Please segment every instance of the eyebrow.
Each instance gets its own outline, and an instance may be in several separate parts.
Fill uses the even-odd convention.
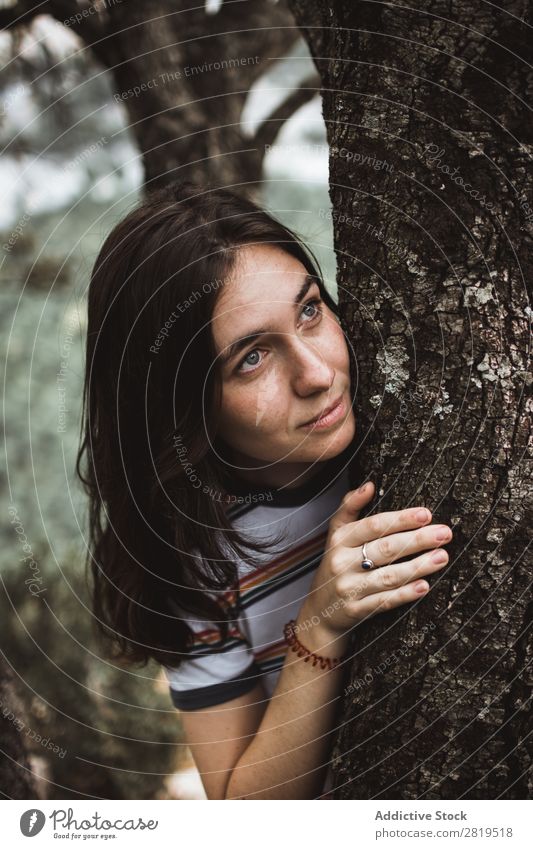
[[[273,331],[269,328],[258,328],[251,331],[244,336],[233,341],[228,347],[226,351],[220,358],[223,364],[227,364],[242,350],[262,335]],[[294,299],[293,304],[295,306],[299,305],[305,296],[309,289],[315,282],[318,286],[318,279],[307,273],[302,285],[299,290]]]

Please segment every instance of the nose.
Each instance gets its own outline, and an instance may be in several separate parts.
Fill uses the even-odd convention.
[[[333,383],[335,376],[335,370],[327,362],[323,354],[318,347],[299,337],[295,337],[292,341],[290,362],[292,370],[292,384],[296,393],[302,397],[322,391],[327,391]]]

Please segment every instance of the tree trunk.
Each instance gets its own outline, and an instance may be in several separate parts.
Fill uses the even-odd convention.
[[[526,289],[532,275],[533,195],[530,163],[532,129],[526,102],[532,86],[531,5],[512,0],[502,9],[484,2],[427,2],[417,11],[400,4],[316,2],[310,10],[305,0],[292,0],[290,5],[309,44],[322,80],[324,113],[330,147],[330,182],[341,311],[347,338],[353,342],[360,468],[377,483],[376,513],[424,504],[433,511],[433,521],[453,524],[449,566],[430,581],[432,591],[419,603],[380,615],[354,630],[353,659],[344,691],[339,733],[333,752],[337,798],[445,799],[450,798],[524,798],[531,794],[531,604],[528,530],[531,524],[531,374],[528,370],[530,308]]]
[[[174,179],[192,179],[204,184],[235,186],[235,190],[254,196],[261,181],[265,145],[271,143],[283,122],[300,106],[315,95],[319,81],[316,76],[294,89],[288,86],[284,103],[249,136],[241,125],[242,110],[251,85],[279,58],[284,56],[300,35],[285,2],[276,4],[255,0],[249,2],[223,4],[217,14],[207,14],[203,5],[165,0],[146,0],[142,3],[112,2],[98,6],[98,13],[88,15],[71,26],[102,64],[110,70],[114,83],[113,98],[127,110],[129,130],[133,133],[143,157],[146,190]],[[59,21],[69,20],[79,8],[70,0],[49,0],[47,10]]]

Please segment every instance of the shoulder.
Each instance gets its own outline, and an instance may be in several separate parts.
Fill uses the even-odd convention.
[[[228,623],[225,638],[220,622],[196,618],[183,614],[178,614],[183,622],[188,625],[193,633],[193,643],[188,652],[182,656],[181,662],[176,666],[163,666],[169,686],[170,696],[173,703],[179,710],[189,710],[207,707],[241,696],[253,689],[260,679],[261,673],[255,662],[252,648],[239,618]]]

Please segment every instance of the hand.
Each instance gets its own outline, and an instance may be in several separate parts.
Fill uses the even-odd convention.
[[[346,495],[330,522],[324,556],[314,577],[309,593],[302,606],[297,622],[299,633],[311,623],[334,638],[339,637],[360,621],[420,598],[429,590],[428,582],[419,579],[442,569],[448,561],[448,553],[441,548],[432,548],[449,542],[453,535],[448,525],[431,525],[431,513],[427,508],[417,507],[374,515],[358,520],[359,513],[374,495],[374,484],[368,481],[363,491],[353,490]],[[369,571],[362,570],[362,543],[366,543],[366,554],[379,567]],[[419,551],[427,552],[411,560],[387,565],[401,557]],[[446,539],[437,540],[438,531],[447,531]],[[425,517],[419,520],[417,513],[421,510],[425,511]],[[442,559],[438,562],[434,559],[438,551]]]

